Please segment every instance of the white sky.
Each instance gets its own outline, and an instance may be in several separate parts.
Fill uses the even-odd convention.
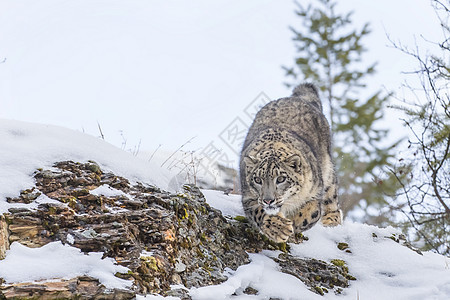
[[[142,141],[141,150],[153,151],[161,144],[163,149],[175,149],[191,138],[196,137],[185,149],[198,149],[212,142],[219,148],[227,148],[218,136],[237,116],[248,123],[243,109],[261,92],[265,92],[272,100],[291,94],[283,85],[285,78],[281,65],[292,66],[295,52],[288,26],[298,27],[300,23],[294,12],[294,1],[256,0],[185,1],[179,0],[0,0],[0,60],[6,57],[6,62],[0,65],[0,118],[4,118],[59,125],[99,136],[97,121],[101,124],[106,140],[120,147],[122,143],[121,130],[127,141],[126,149],[135,147]],[[357,26],[369,21],[374,32],[364,41],[369,50],[365,57],[367,64],[378,61],[377,73],[370,82],[367,94],[382,87],[396,92],[404,78],[400,71],[412,69],[411,61],[396,50],[387,47],[386,33],[406,44],[413,45],[413,36],[423,35],[430,39],[439,38],[439,25],[428,0],[385,0],[371,1],[341,0],[337,10],[345,11],[354,10],[354,21]],[[393,113],[387,123],[398,133],[400,125]],[[227,153],[236,160],[228,148]]]

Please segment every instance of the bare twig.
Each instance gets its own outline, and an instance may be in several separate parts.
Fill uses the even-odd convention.
[[[161,165],[162,168],[167,161],[168,161],[179,151],[186,145],[190,143],[196,136],[194,136],[183,144],[168,157]]]
[[[135,146],[133,153],[132,151],[133,156],[137,156],[140,150],[141,143],[141,139],[140,139],[138,144],[139,145]]]
[[[98,128],[100,133],[101,138],[104,140],[105,140],[104,134],[103,133],[99,122],[97,121]]]
[[[153,158],[155,154],[160,148],[162,146],[160,143],[158,146],[151,155],[148,161],[150,162]]]
[[[449,90],[450,68],[448,64],[450,51],[449,42],[450,28],[444,20],[448,20],[449,7],[440,0],[432,1],[436,13],[441,23],[444,39],[441,43],[432,42],[423,37],[422,39],[440,52],[439,56],[431,53],[429,49],[421,52],[417,44],[413,50],[389,38],[391,45],[417,61],[417,68],[411,72],[407,72],[403,74],[414,74],[418,77],[420,85],[416,87],[406,85],[416,98],[420,100],[419,94],[425,99],[412,104],[405,99],[401,102],[412,106],[395,107],[408,115],[403,121],[405,125],[410,131],[412,135],[408,148],[412,153],[411,157],[408,162],[412,169],[409,175],[409,183],[404,181],[396,170],[390,170],[404,191],[394,199],[397,205],[391,205],[391,208],[402,213],[406,218],[418,237],[424,241],[428,248],[440,253],[449,254],[450,250],[449,244],[450,214],[449,204],[450,196],[450,177],[448,171],[450,164],[450,140],[449,123],[450,111]],[[446,14],[444,18],[441,14],[443,10]]]

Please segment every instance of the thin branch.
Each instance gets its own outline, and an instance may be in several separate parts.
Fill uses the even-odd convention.
[[[439,192],[437,185],[437,175],[439,170],[442,166],[445,159],[445,158],[449,152],[450,146],[450,136],[447,140],[447,143],[445,153],[441,162],[439,166],[434,171],[433,169],[432,180],[432,185],[434,189],[434,192],[438,200],[442,205],[445,209],[446,213],[450,214],[450,210],[443,200]]]
[[[165,165],[164,164],[168,161],[180,150],[186,145],[192,141],[196,136],[193,137],[183,144],[168,157],[161,165],[161,167]]]
[[[102,139],[105,140],[105,138],[100,125],[98,121],[97,122],[98,128]]]
[[[152,160],[155,154],[160,148],[162,145],[163,144],[159,144],[158,146],[154,151],[150,157],[148,161],[149,162]]]

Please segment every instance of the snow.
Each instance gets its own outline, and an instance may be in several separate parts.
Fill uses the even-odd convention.
[[[209,205],[217,209],[221,210],[223,215],[228,216],[234,217],[239,215],[240,216],[245,216],[241,203],[241,195],[235,195],[231,194],[227,195],[222,191],[208,190],[201,190],[205,197]]]
[[[69,234],[68,234],[66,238],[68,243],[71,244],[73,244],[75,241],[73,235]]]
[[[50,203],[60,206],[67,206],[67,204],[61,202],[50,198],[43,194],[39,195],[34,201],[28,204],[20,203],[9,203],[0,198],[0,214],[8,211],[8,209],[13,207],[18,208],[24,208],[33,209],[37,208],[39,204]],[[3,183],[2,185],[3,179],[1,175],[0,176],[0,195],[1,193],[1,188],[3,188]],[[14,194],[18,196],[19,193]],[[2,170],[0,170],[1,174]]]
[[[137,295],[136,298],[136,300],[178,300],[181,298],[169,296],[165,297],[160,295],[144,295],[146,296],[141,295]]]
[[[68,279],[84,275],[90,276],[98,279],[107,288],[115,288],[124,289],[128,288],[132,285],[132,281],[123,280],[114,276],[116,272],[126,273],[130,269],[115,264],[115,260],[111,258],[102,259],[103,253],[97,252],[91,252],[85,255],[77,248],[65,245],[58,241],[49,243],[39,248],[29,248],[17,242],[12,243],[6,254],[6,258],[0,261],[0,278],[3,278],[7,284],[19,282],[29,282],[59,278]]]
[[[336,228],[325,228],[319,225],[304,234],[310,239],[299,245],[291,244],[291,254],[303,258],[309,257],[328,261],[335,259],[341,259],[346,262],[351,275],[355,276],[358,280],[350,282],[350,287],[345,289],[339,299],[394,299],[398,300],[449,299],[450,293],[450,259],[426,251],[423,256],[384,237],[398,232],[392,228],[381,229],[377,227],[353,223],[346,223]],[[231,273],[227,281],[218,285],[191,289],[190,294],[195,300],[210,299],[268,299],[272,297],[283,299],[333,299],[337,297],[331,292],[322,296],[311,293],[302,282],[293,276],[279,272],[276,263],[268,257],[278,254],[270,251],[264,251],[258,254],[250,254],[251,263],[240,267],[235,272]],[[343,252],[337,248],[337,242],[346,241],[349,245],[352,253]],[[243,290],[250,285],[260,293],[256,296],[242,294]],[[376,233],[378,238],[372,237],[372,233]]]
[[[300,244],[291,244],[290,254],[302,258],[312,258],[328,261],[339,259],[345,261],[349,269],[349,273],[358,279],[350,282],[350,287],[345,289],[338,299],[363,299],[367,300],[390,299],[400,300],[441,299],[450,299],[450,259],[446,257],[430,252],[424,252],[422,256],[408,248],[397,243],[389,238],[394,234],[399,235],[401,232],[391,227],[383,228],[347,221],[341,226],[330,228],[317,225],[303,234],[310,239]],[[303,283],[296,278],[278,271],[276,263],[268,257],[277,256],[277,252],[267,251],[257,254],[250,254],[251,264],[239,267],[235,272],[231,272],[228,280],[220,285],[204,287],[190,290],[190,295],[195,299],[268,299],[272,297],[284,299],[333,299],[337,297],[332,293],[319,296],[307,290]],[[203,190],[208,203],[215,208],[223,210],[224,214],[230,216],[243,215],[242,207],[239,208],[240,202],[240,197],[235,195],[226,196],[222,192]],[[241,294],[248,285],[259,291],[257,296]],[[338,249],[337,244],[342,242],[348,244],[351,254]]]
[[[110,197],[123,196],[128,198],[132,197],[122,191],[109,186],[109,185],[104,184],[106,185],[102,185],[95,189],[90,191],[90,194],[92,194],[96,196],[100,196],[102,195],[106,197]]]
[[[137,156],[152,162],[166,169],[174,175],[168,185],[171,190],[179,190],[181,186],[187,183],[199,183],[207,188],[217,189],[217,187],[229,187],[229,181],[234,179],[219,166],[219,161],[214,158],[216,154],[198,150],[196,151],[187,151],[183,148],[188,147],[189,143],[185,143],[185,147],[180,147],[175,151],[168,151],[164,149],[158,148],[151,153],[146,151],[140,151]],[[229,166],[229,164],[222,162],[225,166]]]
[[[448,258],[427,251],[422,256],[388,238],[394,234],[400,234],[400,232],[392,227],[384,228],[349,222],[345,222],[343,226],[339,226],[335,228],[327,228],[320,226],[315,226],[304,234],[309,237],[309,241],[296,245],[292,245],[291,254],[303,257],[312,257],[323,260],[341,259],[347,262],[351,274],[357,278],[345,292],[349,299],[358,295],[362,299],[448,299],[450,292],[450,270],[447,266],[450,262]],[[348,243],[351,253],[339,250],[336,246],[340,242]]]
[[[36,124],[17,121],[0,119],[0,214],[7,212],[11,207],[35,209],[41,203],[54,203],[60,205],[67,205],[41,194],[36,200],[28,204],[7,202],[6,197],[18,197],[20,191],[34,187],[35,183],[33,177],[34,172],[39,168],[47,168],[52,169],[53,164],[60,161],[69,160],[80,162],[85,162],[92,160],[98,163],[103,171],[112,171],[117,175],[125,177],[132,182],[137,181],[156,185],[164,189],[168,189],[168,184],[174,175],[167,170],[160,167],[155,163],[146,161],[90,135],[56,126]],[[113,259],[101,259],[103,253],[94,253],[82,254],[79,249],[58,242],[50,243],[40,248],[30,249],[16,242],[11,244],[11,249],[7,251],[5,259],[0,261],[0,275],[7,283],[24,282],[57,278],[71,278],[82,275],[88,275],[99,279],[102,284],[109,288],[128,288],[132,283],[113,276],[117,272],[127,272],[127,268],[115,265]],[[97,195],[113,196],[125,194],[120,191],[104,185],[90,192]],[[68,235],[67,239],[69,243],[73,243],[73,236]],[[82,232],[87,236],[92,232]]]
[[[400,232],[391,227],[382,228],[346,221],[342,226],[327,228],[317,225],[305,233],[309,240],[297,245],[291,244],[290,254],[302,258],[312,258],[324,260],[341,259],[345,261],[351,275],[357,278],[338,298],[331,292],[322,297],[313,293],[296,277],[280,272],[278,266],[270,257],[277,256],[278,252],[266,251],[256,254],[249,254],[252,263],[239,267],[236,271],[228,270],[224,273],[229,279],[218,285],[190,289],[189,293],[195,299],[267,299],[271,298],[290,299],[374,299],[416,300],[423,299],[446,300],[450,298],[450,258],[424,251],[423,256],[387,238]],[[60,203],[42,194],[31,204],[7,203],[6,197],[17,197],[21,190],[34,187],[33,174],[37,168],[51,168],[56,161],[69,160],[81,162],[96,161],[104,171],[111,171],[132,181],[154,184],[166,190],[174,175],[159,163],[136,157],[109,144],[100,139],[78,132],[59,127],[4,120],[0,120],[0,214],[12,207],[27,207],[33,210],[40,203],[49,202]],[[0,261],[0,275],[7,283],[49,280],[87,275],[97,278],[108,288],[128,288],[132,283],[113,276],[117,272],[127,272],[126,268],[116,265],[114,259],[109,258],[101,259],[103,253],[83,253],[69,244],[73,242],[73,236],[68,235],[66,246],[57,241],[38,248],[28,248],[16,242],[12,243],[5,259]],[[202,190],[208,203],[230,217],[243,215],[240,196],[212,190]],[[90,192],[97,195],[114,196],[129,196],[120,191],[104,185]],[[177,299],[156,295],[137,296],[137,299]],[[243,295],[243,290],[249,286],[259,291],[258,295]],[[351,253],[339,250],[336,245],[341,242],[348,243]],[[85,236],[96,232],[84,231]],[[142,252],[143,257],[152,252]]]
[[[142,250],[142,252],[140,254],[140,258],[152,257],[155,254],[151,251]]]
[[[167,170],[154,163],[135,157],[130,153],[124,151],[98,138],[72,130],[67,129],[57,126],[36,124],[9,120],[0,120],[0,213],[7,212],[8,205],[4,202],[6,197],[16,197],[20,191],[34,186],[33,173],[38,168],[50,168],[56,162],[67,160],[72,160],[78,162],[86,162],[90,160],[97,162],[104,171],[111,171],[132,181],[140,181],[156,185],[164,189],[168,189],[168,184],[174,175]]]
[[[194,300],[202,300],[215,299],[219,300],[232,299],[269,299],[270,297],[284,299],[299,299],[306,297],[305,299],[321,299],[321,297],[311,293],[301,281],[295,277],[278,271],[276,263],[268,257],[262,254],[249,254],[251,260],[250,264],[239,267],[235,272],[231,272],[229,279],[224,283],[217,285],[191,289],[190,294]],[[247,286],[251,286],[260,292],[258,296],[252,296],[241,293]],[[238,296],[231,296],[235,294]]]

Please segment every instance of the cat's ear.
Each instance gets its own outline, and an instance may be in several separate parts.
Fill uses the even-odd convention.
[[[296,154],[291,156],[284,161],[286,165],[290,167],[296,171],[294,172],[299,172],[301,168],[301,159],[299,155]]]
[[[257,162],[256,158],[255,158],[251,156],[245,156],[243,159],[244,163],[247,167],[251,167],[256,165],[257,163]]]

